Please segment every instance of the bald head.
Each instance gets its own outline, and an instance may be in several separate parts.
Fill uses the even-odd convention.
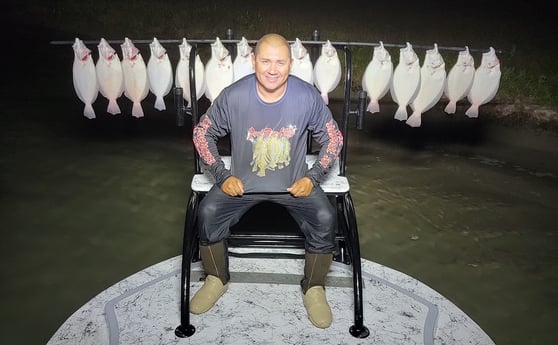
[[[268,45],[274,48],[284,47],[287,48],[289,58],[291,58],[291,51],[290,46],[287,40],[283,36],[274,33],[270,33],[263,36],[259,39],[257,43],[255,48],[254,55],[258,55],[260,51],[262,45]]]

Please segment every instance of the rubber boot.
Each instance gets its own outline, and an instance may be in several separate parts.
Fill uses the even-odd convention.
[[[190,312],[194,314],[201,314],[210,310],[220,297],[225,293],[228,288],[228,282],[230,278],[228,263],[228,251],[224,241],[206,245],[200,245],[200,253],[204,269],[207,275],[204,284],[196,293],[190,301]]]
[[[325,280],[331,264],[333,256],[332,254],[322,254],[306,253],[305,257],[304,278],[301,283],[303,295],[303,301],[307,311],[308,317],[314,326],[321,328],[328,328],[332,322],[332,314],[331,309],[327,301],[325,293]]]

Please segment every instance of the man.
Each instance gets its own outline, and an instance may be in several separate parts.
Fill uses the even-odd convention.
[[[203,285],[190,301],[190,312],[198,314],[208,311],[228,288],[229,274],[226,240],[230,232],[229,228],[240,220],[241,216],[253,206],[263,201],[272,201],[285,207],[297,222],[305,237],[305,257],[304,278],[301,283],[304,303],[310,320],[317,328],[328,328],[332,321],[332,314],[325,295],[325,279],[331,263],[335,244],[335,210],[319,185],[337,157],[342,147],[342,135],[329,109],[313,86],[289,74],[292,61],[289,43],[279,34],[268,34],[259,39],[252,58],[255,73],[247,76],[223,90],[194,129],[193,142],[206,169],[214,176],[216,183],[200,203],[198,215],[201,258],[207,277]],[[226,169],[219,155],[216,144],[218,139],[230,133],[231,147],[231,170]],[[308,130],[312,133],[314,140],[322,147],[316,162],[309,170],[305,161]]]

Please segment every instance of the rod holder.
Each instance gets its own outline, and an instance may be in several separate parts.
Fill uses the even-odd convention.
[[[186,110],[184,105],[183,90],[181,87],[175,87],[174,90],[174,100],[176,108],[176,123],[177,127],[183,127],[185,123],[185,112]]]
[[[310,56],[312,64],[314,66],[321,52],[321,48],[320,46],[316,44],[312,44],[310,48]],[[311,41],[319,41],[320,39],[320,33],[318,29],[313,30]]]
[[[366,109],[367,93],[366,91],[362,90],[360,90],[358,96],[358,101],[357,108],[349,111],[350,116],[351,115],[355,115],[356,117],[356,128],[361,131],[364,127]]]

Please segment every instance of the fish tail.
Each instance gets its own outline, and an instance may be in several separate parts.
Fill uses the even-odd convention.
[[[93,119],[96,118],[95,112],[93,108],[91,103],[89,103],[85,105],[83,115],[89,119]]]
[[[321,94],[323,101],[324,99],[325,104],[327,105],[329,102],[328,98],[328,94],[327,93],[323,93]]]
[[[456,102],[454,101],[450,101],[447,105],[444,110],[447,114],[454,114],[456,110]]]
[[[472,104],[467,110],[465,113],[469,118],[477,118],[478,116],[478,110],[479,106],[475,104]]]
[[[379,112],[379,102],[376,100],[371,100],[367,108],[367,111],[371,113],[374,113]]]
[[[159,96],[156,96],[155,106],[154,104],[154,106],[157,110],[162,111],[166,110],[165,102],[164,101],[163,97]]]
[[[133,116],[137,118],[143,117],[144,115],[143,109],[140,102],[133,102],[132,111],[132,116]]]
[[[111,99],[108,104],[107,111],[109,113],[113,115],[120,114],[121,112],[120,108],[116,100],[117,99]]]
[[[420,127],[421,125],[421,113],[416,111],[414,112],[413,112],[411,116],[407,119],[406,124],[412,127]]]
[[[398,120],[403,121],[407,119],[407,111],[405,106],[399,106],[394,116],[394,118]]]

